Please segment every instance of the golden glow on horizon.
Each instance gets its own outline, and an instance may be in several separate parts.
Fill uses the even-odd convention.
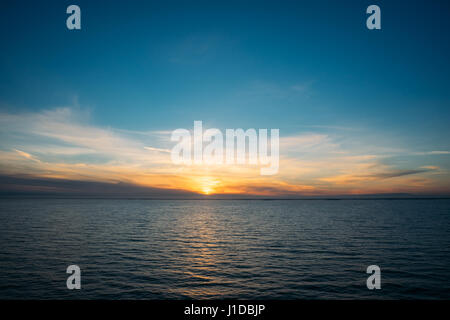
[[[281,166],[280,175],[260,177],[257,168],[242,166],[234,166],[230,167],[218,166],[214,168],[210,166],[190,166],[170,167],[170,171],[157,168],[151,170],[140,166],[132,166],[125,164],[86,164],[50,163],[37,160],[34,155],[29,157],[15,151],[8,153],[0,152],[0,159],[12,169],[20,164],[21,173],[38,178],[60,179],[109,183],[113,184],[122,183],[144,187],[186,191],[204,195],[225,194],[269,196],[305,196],[355,194],[386,193],[419,193],[425,191],[438,194],[449,190],[444,180],[440,183],[432,178],[440,171],[438,167],[428,168],[424,173],[413,175],[400,175],[396,177],[385,178],[383,175],[377,176],[376,172],[384,172],[390,169],[369,163],[362,164],[321,161],[317,163],[298,162],[291,160]],[[344,175],[333,175],[334,171],[343,171],[348,167],[348,173]],[[13,175],[18,174],[19,170],[3,171],[3,174]],[[326,175],[318,176],[324,171],[323,167],[329,170]],[[306,169],[299,171],[299,166]]]
[[[212,189],[207,187],[206,186],[203,190],[203,193],[206,195],[210,195],[212,193]]]
[[[38,113],[16,114],[2,114],[0,132],[21,138],[17,141],[11,141],[10,146],[0,149],[0,174],[24,179],[33,178],[96,182],[192,192],[205,195],[220,194],[233,194],[271,196],[304,196],[383,193],[413,193],[450,194],[450,169],[435,159],[449,156],[450,150],[420,152],[384,146],[365,148],[364,137],[350,137],[360,142],[351,146],[343,146],[333,135],[305,133],[280,138],[280,168],[278,174],[271,176],[260,176],[260,166],[242,165],[175,165],[170,159],[170,132],[149,133],[134,135],[109,128],[99,128],[82,121],[77,113],[69,108],[62,108]],[[409,160],[402,164],[388,160],[392,157],[402,156]],[[45,184],[41,186],[30,184],[27,188],[47,188]],[[52,189],[58,190],[62,188],[55,185]],[[155,144],[161,148],[148,147]],[[34,141],[27,144],[22,141]],[[387,145],[390,141],[381,141]]]
[[[203,177],[200,177],[198,180],[199,188],[198,188],[202,194],[207,195],[213,194],[215,191],[215,187],[219,185],[220,183],[220,181],[214,178],[207,176]],[[194,187],[194,189],[198,189],[196,188]]]

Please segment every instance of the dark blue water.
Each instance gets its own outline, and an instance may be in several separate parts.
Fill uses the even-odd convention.
[[[450,200],[304,200],[300,201],[218,200],[163,201],[157,200],[0,200],[0,299],[177,299],[190,298],[201,299],[224,298],[255,299],[394,299],[450,298]],[[80,265],[82,290],[68,290],[66,286],[66,267],[72,264]],[[374,264],[381,267],[381,290],[368,290],[366,286],[366,267]]]

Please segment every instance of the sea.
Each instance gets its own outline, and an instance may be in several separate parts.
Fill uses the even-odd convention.
[[[116,199],[0,199],[0,299],[288,299],[450,299],[450,199],[270,200],[160,200]],[[67,288],[67,279],[72,275],[66,271],[71,264],[80,267],[80,290]],[[367,280],[372,274],[367,272],[368,266],[379,266],[380,289],[368,289]]]

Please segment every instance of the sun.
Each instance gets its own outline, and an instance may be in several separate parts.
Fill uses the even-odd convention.
[[[202,193],[206,195],[208,195],[212,193],[213,191],[213,189],[208,187],[204,187],[202,190]]]
[[[215,191],[215,187],[220,184],[220,181],[214,178],[208,176],[206,177],[202,177],[198,180],[199,192],[205,195],[209,195],[214,193]]]

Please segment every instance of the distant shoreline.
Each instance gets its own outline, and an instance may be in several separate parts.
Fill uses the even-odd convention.
[[[305,200],[308,201],[320,200],[333,201],[358,200],[450,200],[450,196],[446,197],[360,197],[362,198],[354,197],[343,197],[307,198],[149,198],[141,197],[143,198],[133,197],[70,197],[66,196],[62,197],[50,196],[45,197],[33,196],[0,196],[0,200],[73,200],[139,200],[162,201],[190,201],[194,200],[211,201],[220,201],[224,200],[229,201],[301,201]]]

